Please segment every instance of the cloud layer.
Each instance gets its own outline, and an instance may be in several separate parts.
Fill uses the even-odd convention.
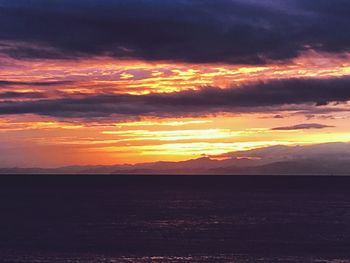
[[[247,64],[263,64],[270,60],[283,60],[293,58],[306,49],[337,53],[347,52],[350,48],[350,35],[346,33],[350,22],[350,2],[345,0],[309,0],[265,1],[219,0],[215,1],[205,0],[153,0],[149,1],[133,0],[125,1],[71,0],[39,0],[33,1],[13,0],[0,2],[0,52],[18,58],[74,58],[104,55],[120,58],[134,58],[152,61],[165,60],[198,63],[217,62]]]
[[[164,117],[192,116],[223,112],[265,112],[282,110],[313,108],[323,110],[322,106],[332,102],[347,102],[350,98],[350,77],[327,79],[294,79],[276,80],[237,87],[223,89],[212,87],[206,87],[196,90],[168,93],[141,95],[118,94],[110,95],[79,95],[66,98],[46,99],[31,101],[6,101],[0,102],[0,114],[34,114],[68,118],[81,117],[85,118],[104,117],[115,115],[123,116],[127,118],[141,116]]]
[[[274,130],[297,130],[314,129],[321,129],[334,127],[335,126],[323,125],[325,124],[311,123],[307,123],[305,124],[301,124],[289,126],[278,127],[271,129]]]
[[[56,86],[74,83],[71,81],[26,81],[28,82],[20,81],[14,81],[0,80],[0,87],[20,86],[41,87],[52,86]]]

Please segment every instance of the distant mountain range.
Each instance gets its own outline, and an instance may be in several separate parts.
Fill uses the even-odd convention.
[[[89,166],[69,166],[57,168],[0,168],[0,174],[202,174],[243,175],[350,175],[350,143],[328,143],[324,144],[297,146],[285,146],[279,145],[251,150],[228,153],[220,156],[207,157],[185,161],[177,162],[165,162],[143,163],[131,165]]]

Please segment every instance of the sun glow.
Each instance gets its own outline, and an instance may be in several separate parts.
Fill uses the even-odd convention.
[[[0,142],[4,150],[12,149],[13,153],[19,153],[24,149],[36,149],[40,151],[50,151],[50,165],[63,165],[74,159],[73,164],[100,164],[103,159],[103,164],[128,163],[163,160],[184,160],[208,155],[213,156],[231,152],[279,144],[290,145],[336,141],[350,141],[348,118],[349,107],[345,104],[327,106],[332,113],[305,114],[297,110],[266,113],[219,113],[215,115],[186,117],[180,116],[172,118],[161,117],[124,119],[120,121],[112,117],[104,118],[70,118],[40,117],[36,115],[6,116],[0,118]],[[199,89],[205,86],[216,86],[224,88],[260,81],[297,77],[313,77],[324,78],[342,76],[350,73],[349,54],[340,57],[308,51],[299,57],[284,64],[270,64],[259,66],[213,64],[155,63],[132,60],[121,60],[99,57],[76,61],[66,60],[26,60],[20,61],[5,57],[1,58],[3,65],[0,72],[0,79],[8,80],[0,88],[0,100],[10,103],[10,100],[39,101],[54,99],[79,98],[85,96],[103,95],[164,93],[184,90]],[[310,117],[314,121],[335,127],[325,130],[303,130],[277,131],[271,129],[297,123],[309,122]],[[60,155],[56,163],[53,157],[56,153]],[[35,93],[39,93],[43,96],[36,97]],[[45,155],[41,155],[40,159],[46,159]],[[36,156],[32,152],[27,156]]]

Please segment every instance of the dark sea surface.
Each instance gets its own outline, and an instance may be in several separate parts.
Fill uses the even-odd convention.
[[[0,176],[0,263],[36,262],[82,262],[93,263],[116,262],[301,262],[350,262],[350,177],[323,177],[231,176],[68,176],[35,176],[25,175],[21,176]]]

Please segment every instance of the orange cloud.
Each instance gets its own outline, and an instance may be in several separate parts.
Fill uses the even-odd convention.
[[[4,116],[0,118],[0,150],[19,156],[25,153],[26,163],[35,164],[37,160],[50,165],[75,164],[99,164],[130,163],[163,160],[182,160],[199,157],[203,155],[218,155],[229,152],[279,144],[289,145],[335,141],[350,141],[350,124],[346,121],[350,116],[345,112],[335,112],[328,116],[320,114],[313,117],[313,122],[320,122],[334,127],[326,131],[312,130],[271,131],[271,128],[288,126],[304,122],[307,117],[291,111],[287,114],[277,112],[279,119],[265,113],[244,115],[236,114],[219,114],[209,117],[183,118],[146,118],[125,122],[119,122],[113,119],[103,120],[73,120],[69,122],[58,118],[50,117],[45,118],[32,115]],[[261,66],[236,66],[220,64],[210,64],[204,65],[177,63],[151,63],[140,61],[117,60],[108,58],[83,59],[75,61],[55,60],[26,60],[20,61],[4,57],[0,58],[1,62],[0,80],[6,80],[0,87],[0,92],[16,92],[21,93],[42,92],[49,98],[64,98],[68,96],[103,94],[109,95],[122,93],[133,94],[161,93],[193,89],[199,89],[203,86],[214,85],[223,88],[259,80],[280,79],[294,77],[324,77],[350,75],[349,55],[339,56],[309,52],[286,64],[273,64]],[[34,85],[33,82],[48,82],[58,82],[54,85]],[[25,98],[25,100],[37,100],[41,98]]]

